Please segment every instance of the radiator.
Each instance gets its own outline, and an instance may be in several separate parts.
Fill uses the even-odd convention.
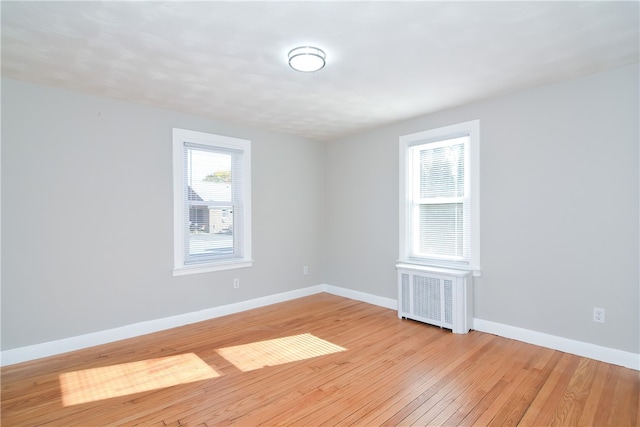
[[[455,333],[464,334],[470,330],[473,318],[473,308],[472,277],[471,272],[457,270],[427,267],[408,264],[398,264],[398,317],[416,320],[449,329]]]

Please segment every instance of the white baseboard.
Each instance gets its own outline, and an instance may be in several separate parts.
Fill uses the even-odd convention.
[[[6,366],[32,360],[64,353],[129,338],[173,328],[273,304],[322,292],[325,290],[321,284],[309,287],[254,299],[231,304],[179,315],[132,324],[116,328],[78,336],[2,351],[0,355],[0,366]]]
[[[397,300],[326,284],[309,287],[199,311],[128,325],[121,327],[44,343],[2,351],[0,355],[0,366],[6,366],[129,338],[215,318],[269,305],[319,293],[325,292],[394,310],[397,310]],[[473,322],[473,330],[488,333],[609,363],[640,370],[640,354],[632,353],[551,335],[476,318]]]
[[[326,284],[323,285],[323,291],[329,293],[339,296],[360,301],[394,310],[398,310],[397,300],[366,293],[349,289]]]
[[[488,333],[544,347],[625,367],[636,370],[640,370],[640,354],[633,353],[592,344],[512,326],[475,318],[473,318],[473,330]],[[392,309],[397,311],[397,300],[378,296],[348,289],[325,284],[323,290],[329,293]]]
[[[538,332],[513,326],[475,318],[473,322],[473,329],[477,331],[488,333],[536,345],[609,363],[637,370],[640,370],[640,354],[633,353],[601,346],[594,344],[584,342]]]

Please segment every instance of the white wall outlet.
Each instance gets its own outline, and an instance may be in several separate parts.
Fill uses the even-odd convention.
[[[238,288],[240,287],[240,282],[239,278],[235,278],[233,281],[233,287],[237,289]]]
[[[595,322],[604,323],[605,321],[605,309],[603,308],[594,307],[593,310],[593,321]]]
[[[309,271],[308,266],[303,266],[303,275],[308,275],[309,273]]]

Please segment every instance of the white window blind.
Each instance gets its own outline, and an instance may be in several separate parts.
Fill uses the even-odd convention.
[[[452,267],[479,271],[479,121],[474,121],[404,136],[400,140],[400,261],[433,266]]]
[[[469,196],[466,183],[465,162],[469,136],[410,147],[410,154],[413,165],[411,181],[415,183],[411,197],[412,203],[411,257],[425,259],[439,259],[468,264],[469,258],[470,236],[464,225],[469,223]]]
[[[174,274],[185,274],[246,266],[251,262],[250,245],[250,141],[178,129],[174,129],[174,171],[175,261]]]
[[[241,151],[200,145],[184,142],[184,179],[185,213],[184,217],[185,245],[185,264],[201,263],[213,260],[242,256],[242,246],[238,244],[242,239],[243,230],[241,221],[232,221],[237,213],[241,218],[243,208]]]

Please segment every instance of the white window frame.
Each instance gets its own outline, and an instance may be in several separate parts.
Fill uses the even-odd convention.
[[[251,142],[247,140],[189,130],[173,128],[173,182],[174,204],[174,264],[173,275],[178,276],[249,267],[253,264],[251,252]],[[243,178],[241,192],[242,218],[234,218],[234,221],[241,221],[242,232],[235,244],[240,249],[238,256],[226,257],[195,264],[188,263],[185,254],[186,233],[185,224],[188,209],[186,205],[185,184],[185,168],[184,153],[185,143],[195,144],[214,149],[240,150],[242,153],[241,157]]]
[[[399,262],[435,267],[453,268],[463,270],[472,271],[475,277],[481,275],[480,256],[480,125],[479,120],[471,121],[402,136],[399,139],[399,179],[400,185],[399,194],[400,198],[399,203],[400,210],[399,215]],[[464,224],[465,232],[469,232],[469,262],[455,262],[446,259],[428,258],[423,258],[412,256],[411,240],[412,226],[412,192],[414,187],[412,182],[413,168],[411,161],[411,152],[413,147],[429,144],[438,144],[444,141],[468,135],[469,139],[465,167],[465,176],[469,181],[464,185],[468,185],[469,224]]]

